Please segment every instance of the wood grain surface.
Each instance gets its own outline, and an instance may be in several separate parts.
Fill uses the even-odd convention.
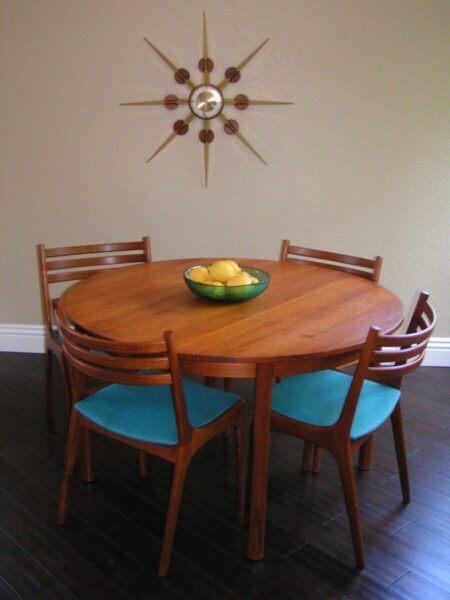
[[[77,284],[68,290],[64,297],[64,306],[73,322],[93,334],[124,341],[146,341],[159,338],[166,329],[173,330],[178,351],[186,356],[244,362],[274,362],[292,357],[328,357],[361,349],[370,325],[378,325],[384,333],[396,330],[402,320],[403,308],[398,298],[384,287],[369,281],[343,273],[310,265],[251,259],[236,259],[239,264],[252,266],[269,272],[271,279],[268,289],[260,296],[247,302],[233,304],[212,302],[198,298],[189,291],[183,280],[183,272],[192,265],[210,263],[215,259],[188,259],[156,262],[108,272]]]

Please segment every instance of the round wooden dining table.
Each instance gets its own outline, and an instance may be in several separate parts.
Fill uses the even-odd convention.
[[[264,557],[264,545],[270,434],[271,393],[274,376],[306,372],[343,365],[356,360],[371,326],[378,326],[383,334],[395,331],[403,320],[403,307],[397,296],[377,283],[340,271],[313,265],[255,259],[234,258],[242,266],[247,265],[269,272],[272,280],[264,294],[246,302],[234,303],[213,302],[196,296],[186,287],[182,273],[191,266],[212,263],[214,258],[197,259],[169,260],[113,269],[83,280],[70,287],[63,296],[63,305],[71,321],[79,328],[94,335],[122,341],[148,341],[161,338],[164,331],[172,330],[183,374],[209,377],[252,378],[256,379],[252,450],[252,462],[248,552],[249,559],[260,560]]]

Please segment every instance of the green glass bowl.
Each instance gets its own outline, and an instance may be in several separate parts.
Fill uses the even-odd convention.
[[[247,266],[241,266],[242,270],[247,272],[258,279],[258,283],[236,286],[217,286],[193,281],[188,277],[191,271],[199,266],[204,266],[208,267],[210,265],[195,265],[184,272],[184,279],[187,286],[195,295],[210,300],[218,302],[241,302],[249,300],[258,296],[264,292],[268,286],[270,281],[270,274],[264,271]]]

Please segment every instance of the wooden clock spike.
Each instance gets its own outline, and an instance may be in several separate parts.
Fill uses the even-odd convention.
[[[160,57],[174,72],[175,74],[180,73],[180,69],[164,54],[151,42],[145,37],[143,38],[146,42]],[[191,81],[189,77],[187,78],[183,78],[184,81],[192,90],[196,85]]]
[[[262,100],[257,100],[249,99],[249,104],[256,105],[291,105],[295,104],[293,102],[283,101]]]
[[[267,166],[267,163],[262,157],[250,143],[240,132],[241,131],[236,130],[235,133],[236,137],[264,164]],[[228,122],[228,118],[225,116],[223,112],[219,115],[219,117],[222,121],[224,124]]]
[[[203,63],[204,71],[204,84],[209,84],[209,83],[208,52],[207,26],[206,19],[206,12],[203,12],[203,57],[204,65]]]
[[[242,61],[235,69],[235,71],[241,71],[253,58],[262,48],[269,40],[269,37],[262,43]],[[226,78],[221,81],[217,87],[222,90],[230,83],[230,79],[226,77]]]
[[[178,135],[177,131],[173,131],[156,150],[147,160],[146,162],[148,163],[158,154]],[[183,119],[185,124],[189,124],[192,120],[194,116],[191,112],[187,117]]]
[[[121,106],[133,106],[156,105],[167,105],[168,102],[165,98],[160,100],[151,100],[137,101],[125,102],[118,104]],[[189,100],[188,98],[177,98],[176,103],[181,104],[188,104]]]
[[[293,102],[283,101],[261,100],[248,99],[247,101],[248,105],[291,105],[295,104]],[[232,105],[236,104],[236,102],[235,98],[226,98],[228,99],[224,99],[224,104]]]
[[[209,150],[208,133],[210,125],[208,120],[204,120],[204,132],[205,136],[204,151],[204,160],[205,182],[205,186],[207,189],[208,185],[209,161]]]

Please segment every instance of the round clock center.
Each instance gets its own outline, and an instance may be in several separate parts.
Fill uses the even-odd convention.
[[[189,105],[190,109],[194,115],[202,119],[207,120],[214,118],[219,115],[223,108],[224,102],[222,92],[216,86],[209,84],[202,84],[193,89],[189,97]]]

